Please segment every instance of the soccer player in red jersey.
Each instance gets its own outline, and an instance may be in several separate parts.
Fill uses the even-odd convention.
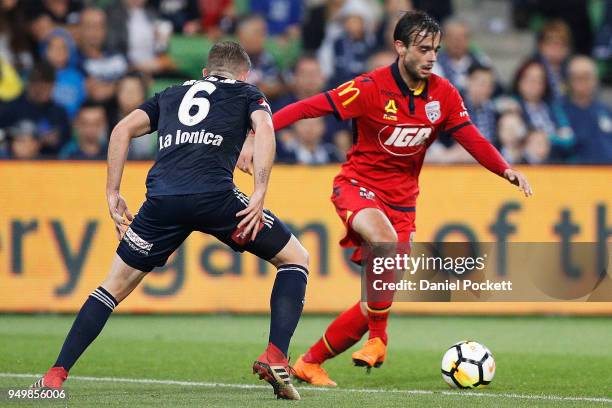
[[[408,243],[415,230],[415,206],[419,190],[418,178],[427,149],[441,132],[448,132],[484,167],[520,187],[527,197],[533,193],[524,175],[512,169],[499,153],[481,134],[471,122],[459,92],[447,80],[432,73],[441,38],[439,24],[424,12],[406,12],[397,24],[394,33],[394,45],[399,58],[396,63],[357,77],[328,92],[322,93],[287,106],[273,115],[274,129],[281,129],[301,119],[321,116],[333,113],[338,119],[353,121],[354,144],[333,183],[332,201],[347,230],[346,236],[339,243],[344,247],[356,247],[351,260],[361,263],[361,243]],[[322,338],[297,360],[294,367],[297,377],[312,384],[331,386],[336,385],[321,366],[324,361],[348,349],[369,331],[369,339],[360,350],[352,354],[353,360],[357,366],[378,367],[384,362],[387,342],[387,321],[392,299],[371,301],[358,302],[335,319],[327,329]],[[238,166],[244,170],[247,166],[248,155],[240,158]]]

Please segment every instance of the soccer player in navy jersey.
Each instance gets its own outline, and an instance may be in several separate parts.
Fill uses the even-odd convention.
[[[112,132],[108,153],[107,197],[110,215],[114,222],[120,242],[108,276],[91,294],[80,310],[55,363],[33,387],[61,388],[75,362],[101,331],[114,308],[133,291],[150,270],[165,264],[168,258],[194,230],[212,235],[238,252],[248,251],[273,264],[277,272],[271,296],[271,318],[269,342],[266,349],[254,363],[252,371],[271,384],[278,398],[297,400],[301,398],[291,382],[287,356],[288,346],[302,311],[308,275],[308,253],[281,220],[263,206],[275,153],[275,139],[270,109],[265,97],[256,87],[244,82],[250,68],[250,58],[239,44],[228,41],[215,44],[210,51],[203,78],[168,88],[147,101],[121,121]],[[146,201],[133,217],[120,191],[121,178],[131,138],[158,131],[158,148],[156,160],[148,175]],[[239,191],[233,182],[233,172],[248,130],[254,131],[254,191],[250,198]]]

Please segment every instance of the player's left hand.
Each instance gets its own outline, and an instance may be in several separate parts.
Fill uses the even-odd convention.
[[[129,210],[125,199],[117,192],[108,193],[107,197],[109,210],[110,215],[115,225],[118,240],[121,240],[127,229],[134,217]]]
[[[242,230],[241,234],[245,237],[251,235],[251,240],[255,240],[257,234],[260,230],[264,220],[263,208],[264,204],[265,192],[260,190],[253,193],[249,200],[249,205],[243,210],[237,213],[235,217],[244,217],[237,226],[237,229]]]
[[[242,171],[250,175],[254,174],[253,173],[253,165],[254,143],[254,137],[251,130],[246,138],[244,143],[239,157],[237,163],[237,167]]]
[[[520,172],[516,170],[512,169],[506,169],[504,173],[504,177],[508,180],[514,185],[519,186],[520,190],[524,193],[525,197],[533,196],[533,191],[526,177]]]

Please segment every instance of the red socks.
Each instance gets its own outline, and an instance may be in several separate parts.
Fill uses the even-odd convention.
[[[357,302],[355,305],[338,316],[330,325],[327,329],[323,337],[312,346],[304,356],[304,362],[309,363],[321,364],[326,360],[346,350],[359,341],[368,329],[368,319],[361,311],[360,302]],[[386,335],[384,340],[386,343]]]
[[[387,327],[387,322],[392,302],[368,302],[367,308],[368,314],[368,319],[369,339],[379,337],[386,346],[387,343],[387,335],[386,331]]]

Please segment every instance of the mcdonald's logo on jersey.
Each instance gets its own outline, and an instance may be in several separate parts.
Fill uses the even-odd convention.
[[[342,106],[345,107],[355,100],[360,93],[360,90],[355,86],[355,81],[351,80],[344,83],[337,87],[338,91],[339,89],[338,96],[343,98],[345,95],[349,95],[342,101]]]

